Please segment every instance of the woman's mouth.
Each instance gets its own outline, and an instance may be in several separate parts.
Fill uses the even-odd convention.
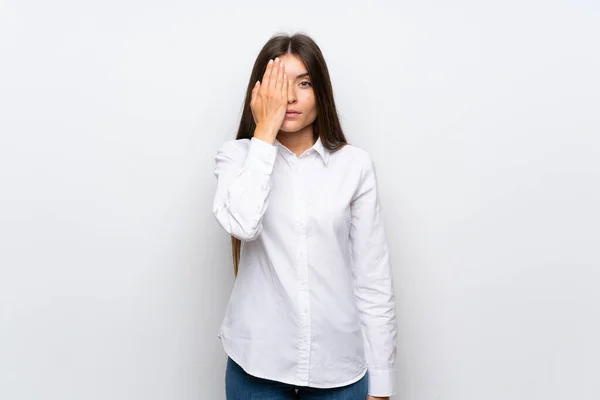
[[[301,114],[298,112],[286,112],[286,118],[293,118]]]

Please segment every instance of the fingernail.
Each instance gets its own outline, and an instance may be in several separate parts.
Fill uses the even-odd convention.
[[[269,65],[272,64],[273,60],[271,58],[268,63]]]
[[[278,62],[279,61],[279,57],[276,57],[275,61]]]

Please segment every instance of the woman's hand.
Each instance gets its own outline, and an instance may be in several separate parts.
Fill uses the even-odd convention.
[[[252,91],[252,96],[250,104],[251,110],[257,127],[254,136],[273,144],[286,115],[287,105],[288,82],[284,66],[277,57],[275,61],[270,60],[265,71],[262,82],[257,81]]]

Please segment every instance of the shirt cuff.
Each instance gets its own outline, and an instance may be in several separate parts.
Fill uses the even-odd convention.
[[[368,393],[370,396],[383,397],[388,397],[394,395],[396,392],[396,383],[395,369],[391,369],[387,370],[368,370]]]
[[[250,144],[247,156],[244,163],[244,167],[267,174],[271,174],[273,170],[274,165],[277,152],[277,147],[259,139],[252,137],[250,141]]]

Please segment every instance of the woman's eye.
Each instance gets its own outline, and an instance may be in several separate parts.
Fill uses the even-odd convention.
[[[303,81],[302,80],[301,85],[305,87],[310,87],[311,85],[312,84],[308,81]],[[308,85],[303,85],[303,84],[307,84]]]

